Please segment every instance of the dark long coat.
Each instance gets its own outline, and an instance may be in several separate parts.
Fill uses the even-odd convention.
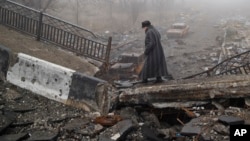
[[[167,67],[165,59],[164,51],[160,39],[161,41],[161,36],[159,32],[151,25],[152,26],[149,26],[145,32],[146,33],[145,42],[145,49],[144,53],[145,57],[144,64],[143,68],[140,74],[140,78],[143,79],[151,78],[156,77],[163,76],[167,76],[169,75],[167,69]]]

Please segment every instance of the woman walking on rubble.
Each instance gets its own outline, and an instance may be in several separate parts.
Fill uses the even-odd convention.
[[[141,72],[139,76],[142,81],[142,83],[146,83],[148,82],[148,78],[154,78],[155,76],[156,80],[155,83],[158,83],[163,81],[162,78],[162,76],[167,76],[172,78],[172,76],[168,74],[167,67],[164,52],[160,39],[161,39],[161,36],[159,32],[151,25],[150,21],[145,21],[143,22],[142,23],[142,27],[145,31],[146,36],[145,39],[145,47],[144,54],[145,58],[144,65]]]

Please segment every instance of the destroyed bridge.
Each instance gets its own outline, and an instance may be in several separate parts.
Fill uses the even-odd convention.
[[[104,130],[107,132],[101,125],[105,126],[102,120],[100,121],[92,115],[91,120],[95,119],[96,124],[86,134],[85,129],[90,126],[90,120],[81,120],[84,113],[80,112],[75,115],[69,112],[75,111],[78,108],[88,112],[98,111],[100,114],[105,116],[113,110],[122,107],[139,107],[144,110],[155,111],[162,109],[181,109],[191,118],[198,117],[197,113],[192,112],[189,107],[197,107],[210,103],[218,108],[217,114],[224,108],[218,101],[228,99],[236,99],[240,98],[244,100],[244,106],[250,106],[250,102],[249,98],[250,94],[250,51],[234,53],[229,49],[240,47],[245,48],[249,47],[244,38],[237,38],[237,40],[227,40],[233,37],[232,32],[226,31],[221,47],[221,53],[217,65],[203,72],[175,80],[165,81],[163,83],[155,84],[150,83],[144,84],[128,82],[112,84],[99,78],[85,75],[74,70],[57,65],[38,58],[21,53],[12,53],[8,47],[0,46],[0,76],[1,84],[5,84],[1,88],[0,100],[2,113],[0,114],[2,120],[0,133],[6,131],[10,125],[15,127],[15,133],[21,133],[25,131],[24,137],[30,136],[25,128],[34,129],[41,127],[47,129],[52,128],[57,133],[50,135],[54,138],[60,133],[62,139],[65,133],[69,130],[69,134],[75,131],[75,127],[84,128],[84,131],[77,130],[78,135],[94,137]],[[105,40],[98,38],[95,34],[90,31],[75,25],[71,24],[49,15],[7,0],[0,0],[0,24],[5,26],[25,33],[34,37],[39,41],[41,40],[50,42],[77,54],[103,63],[103,73],[111,73],[110,67],[111,37]],[[115,140],[121,139],[132,127],[135,128],[130,119],[122,120],[118,115],[115,122],[107,125],[113,129],[113,133],[107,133],[108,139]],[[188,134],[195,135],[201,135],[201,129],[197,127],[192,126],[190,130],[184,126],[181,132],[184,135]],[[33,108],[22,110],[20,104],[28,104],[25,106],[30,106],[31,96],[35,97],[32,104],[39,107],[37,109]],[[13,84],[20,91],[25,91],[23,97],[14,92],[14,90],[5,87]],[[14,117],[9,118],[9,109],[14,109],[12,111],[21,113],[19,119]],[[37,97],[28,95],[26,90],[53,100],[51,101]],[[2,100],[5,99],[7,94],[16,94],[17,97],[11,96],[12,101],[9,103]],[[67,106],[49,106],[52,105],[59,105],[55,101],[77,108],[69,110]],[[48,114],[43,111],[49,109],[52,111],[49,115],[45,115],[46,119],[41,119],[40,114]],[[208,117],[208,125],[218,120]],[[23,117],[27,112],[37,110],[36,113]],[[71,116],[66,118],[60,111],[65,111]],[[61,116],[59,119],[53,118],[48,118],[53,114]],[[229,113],[234,110],[242,111],[238,108],[232,108],[226,112]],[[186,125],[178,116],[177,121],[182,125]],[[71,122],[66,121],[70,119],[80,118]],[[8,107],[11,103],[18,104],[12,107]],[[159,122],[155,122],[155,126],[161,126]],[[33,121],[25,121],[28,119],[34,117]],[[145,135],[151,131],[146,128]],[[60,124],[65,126],[59,131]],[[44,103],[36,105],[36,101]],[[144,122],[152,121],[145,118]],[[243,123],[242,119],[235,122]],[[127,110],[127,115],[132,112]],[[204,119],[199,119],[196,124]],[[55,108],[54,112],[49,108]],[[161,110],[159,115],[163,115]],[[219,119],[224,120],[224,116]],[[137,121],[137,126],[141,126]],[[42,137],[47,137],[47,133]],[[99,140],[105,138],[99,137]],[[19,126],[25,127],[20,129]],[[18,120],[22,120],[21,124]]]

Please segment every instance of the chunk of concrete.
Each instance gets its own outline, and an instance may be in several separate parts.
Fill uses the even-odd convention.
[[[99,84],[107,83],[105,81],[97,78],[88,76],[77,72],[74,70],[45,61],[22,53],[18,53],[16,62],[8,70],[7,77],[7,81],[22,88],[29,90],[37,94],[59,102],[83,109],[86,111],[102,111],[99,109],[103,109],[103,107],[108,107],[109,102],[105,101],[99,102],[99,98],[103,100],[108,100],[108,94],[98,93]],[[102,104],[99,107],[99,103],[106,103],[106,105]]]
[[[64,103],[66,103],[66,102],[68,98],[70,88],[69,87],[72,81],[72,76],[75,71],[43,60],[27,55],[22,53],[18,53],[16,63],[8,69],[7,77],[7,81],[22,88],[29,90],[35,93],[54,100]]]
[[[233,125],[244,124],[244,120],[241,118],[233,116],[231,116],[223,115],[219,117],[219,121],[222,121],[220,122],[225,123],[229,125]]]
[[[131,82],[127,81],[115,81],[114,83],[117,85],[114,87],[119,88],[128,88],[133,86],[133,84]]]
[[[201,132],[201,126],[200,128],[197,124],[201,122],[201,119],[199,118],[195,118],[193,119],[189,122],[186,124],[185,125],[182,129],[180,133],[181,133],[181,135],[191,136],[200,134]]]
[[[120,56],[120,59],[122,59],[118,62],[125,63],[132,63],[137,64],[143,61],[143,56],[144,56],[143,52],[139,53],[129,52],[124,52],[126,53],[122,53]]]
[[[111,135],[110,139],[115,141],[124,139],[129,132],[132,131],[132,130],[134,126],[131,120],[127,119],[128,120],[124,120],[119,122],[111,128],[112,133],[112,137]]]
[[[69,94],[67,102],[68,104],[77,106],[79,104],[79,107],[84,106],[89,108],[82,108],[85,109],[87,111],[93,111],[91,110],[97,111],[101,111],[98,109],[102,107],[97,106],[99,102],[97,98],[101,96],[102,97],[102,99],[104,98],[102,94],[98,93],[95,92],[97,92],[97,88],[99,84],[104,84],[107,82],[101,79],[85,75],[81,73],[75,72],[72,77],[72,82],[71,82]],[[79,103],[77,104],[77,102],[81,102]]]
[[[201,132],[201,128],[197,126],[193,126],[189,124],[187,125],[185,125],[182,129],[180,133],[181,133],[181,135],[191,136],[200,134]]]
[[[133,120],[126,119],[128,120],[124,120],[117,123],[113,128],[114,129],[118,132],[119,132],[121,136],[125,136],[128,132],[130,132],[133,127],[134,127],[132,121]]]
[[[112,67],[111,65],[111,69],[117,70],[118,69],[124,69],[131,68],[133,65],[133,63],[118,63],[114,64]]]

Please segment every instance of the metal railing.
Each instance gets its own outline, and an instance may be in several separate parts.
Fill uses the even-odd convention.
[[[246,74],[250,74],[250,50],[245,52],[234,56],[230,58],[226,59],[217,65],[210,69],[206,71],[193,75],[184,78],[182,79],[186,79],[198,77],[202,78],[203,77],[209,77],[219,75],[229,75]]]
[[[37,40],[44,40],[52,43],[62,47],[75,53],[79,55],[82,55],[95,60],[103,62],[107,65],[109,64],[109,60],[110,54],[112,37],[109,37],[108,42],[104,43],[93,40],[94,39],[98,39],[94,33],[88,30],[78,26],[59,19],[31,8],[22,5],[8,0],[0,0],[0,24],[10,27],[28,34],[32,36],[36,37]]]

